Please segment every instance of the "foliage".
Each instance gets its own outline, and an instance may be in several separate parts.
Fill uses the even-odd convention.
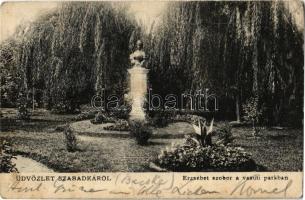
[[[254,136],[257,132],[258,134],[257,124],[259,121],[262,114],[262,112],[260,108],[259,110],[258,103],[258,98],[250,98],[243,106],[243,110],[245,114],[244,117],[245,120],[252,123],[253,129],[253,134]]]
[[[111,116],[112,116],[119,119],[126,119],[124,120],[128,119],[130,111],[131,111],[131,106],[127,105],[122,105],[118,107],[118,108],[110,110],[109,112]]]
[[[170,110],[154,110],[156,111],[151,111],[148,113],[149,117],[148,119],[150,124],[153,126],[158,127],[165,127],[169,124],[168,123],[172,122],[175,115],[175,112]]]
[[[147,123],[143,121],[129,121],[130,132],[131,136],[135,138],[138,144],[142,145],[146,145],[147,144],[149,139],[152,135],[152,131],[148,124],[149,123]]]
[[[1,104],[4,107],[9,107],[16,106],[20,84],[21,78],[20,73],[18,73],[17,66],[17,59],[15,55],[17,54],[18,50],[18,46],[16,42],[12,41],[6,41],[2,43],[1,42],[0,49],[1,53],[0,54],[0,76],[1,80],[0,84]]]
[[[219,97],[220,116],[227,119],[235,115],[250,96],[257,96],[260,102],[264,102],[267,108],[265,117],[269,124],[280,124],[286,122],[287,113],[294,111],[299,117],[298,123],[301,124],[302,115],[299,111],[303,104],[303,70],[298,66],[303,66],[303,43],[302,32],[295,23],[292,14],[283,1],[272,1],[220,2],[214,1],[212,2],[170,2],[162,17],[160,25],[155,28],[155,32],[144,39],[144,44],[147,53],[150,57],[148,65],[150,69],[150,81],[153,86],[154,92],[164,96],[168,94],[185,94],[205,88],[213,89]]]
[[[52,113],[61,114],[69,113],[73,113],[74,114],[79,112],[80,111],[76,109],[76,107],[71,101],[67,100],[62,100],[64,101],[60,101],[53,105],[52,110],[51,108]]]
[[[104,111],[100,111],[95,115],[94,119],[90,120],[91,123],[96,124],[109,123],[113,123],[117,120],[116,118],[109,115],[110,114]]]
[[[148,158],[154,159],[160,153],[160,149],[164,148],[172,142],[180,141],[182,139],[166,138],[153,138],[154,144],[140,147],[132,140],[120,137],[104,137],[89,143],[81,140],[77,143],[79,148],[85,151],[69,152],[62,153],[66,148],[64,133],[57,131],[52,131],[52,127],[62,124],[62,121],[67,121],[71,120],[71,115],[50,115],[45,112],[41,113],[36,109],[33,115],[42,114],[38,116],[46,120],[36,120],[29,122],[16,123],[2,118],[0,140],[12,141],[14,153],[22,154],[29,158],[33,159],[44,164],[57,172],[104,172],[124,169],[131,172],[146,172],[150,170],[147,167],[149,163]],[[241,146],[251,153],[253,158],[258,165],[262,165],[266,167],[268,171],[302,171],[303,167],[303,138],[304,134],[302,129],[285,129],[281,130],[275,129],[267,129],[263,130],[263,136],[254,140],[249,141],[247,134],[250,128],[244,127],[235,127],[234,132],[235,139],[234,146]],[[14,121],[14,116],[5,114],[7,109],[2,109],[4,115]],[[172,126],[167,129],[172,132],[177,130],[177,126]],[[163,130],[157,129],[153,132],[157,135],[163,133]],[[128,149],[128,151],[124,151],[126,155],[122,157],[122,150]],[[21,130],[19,131],[9,131],[13,129]],[[136,164],[134,157],[138,158]],[[255,171],[265,170],[260,168]]]
[[[153,111],[149,111],[148,116],[149,123],[153,126],[158,127],[164,127],[173,122],[186,122],[193,123],[197,125],[198,125],[198,119],[205,121],[205,119],[204,117],[193,114],[188,114],[184,113],[180,114],[175,110],[155,110]]]
[[[17,113],[16,118],[22,120],[29,120],[30,118],[30,113],[28,109],[27,102],[27,100],[25,96],[21,91],[19,94],[17,106]]]
[[[123,120],[127,120],[129,116],[130,110],[130,108],[131,107],[122,105],[123,106],[118,107],[118,108],[106,111],[100,111],[95,115],[94,119],[91,120],[91,123],[95,124],[102,123],[114,123],[119,120],[120,122],[121,118]]]
[[[207,120],[203,117],[198,115],[192,114],[177,114],[173,119],[174,121],[179,122],[188,122],[194,124],[198,126],[198,118],[200,121],[204,121]]]
[[[218,141],[217,139],[216,144],[221,144],[226,146],[230,144],[232,144],[232,142],[233,142],[235,138],[233,137],[232,128],[230,125],[231,124],[226,123],[225,125],[217,130],[215,135],[219,136],[218,137]]]
[[[18,106],[18,109],[16,118],[22,120],[29,120],[30,118],[30,114],[27,108],[24,104],[22,104]]]
[[[12,155],[12,150],[10,145],[6,140],[2,140],[2,141],[0,145],[0,152],[1,150],[0,157],[0,172],[8,173],[13,172],[18,172],[17,168],[16,170],[15,164],[12,163],[12,159],[16,159],[17,158]]]
[[[129,125],[127,121],[122,119],[117,119],[119,120],[116,120],[115,124],[110,126],[104,127],[105,130],[120,131],[129,131],[130,129],[129,130]]]
[[[243,106],[243,110],[245,114],[244,117],[245,120],[248,121],[258,123],[261,115],[262,115],[262,111],[258,109],[258,99],[256,98],[250,98]]]
[[[123,94],[129,60],[129,39],[135,26],[133,19],[127,16],[127,8],[122,5],[113,7],[113,4],[109,2],[66,2],[59,5],[57,9],[43,15],[39,19],[32,23],[24,23],[17,28],[16,32],[8,41],[6,45],[1,45],[1,51],[5,50],[6,54],[2,56],[0,61],[1,67],[1,72],[9,74],[16,72],[20,72],[20,81],[23,86],[26,93],[30,93],[33,88],[37,91],[43,91],[35,97],[49,108],[53,108],[54,112],[71,112],[75,109],[77,109],[79,104],[89,102],[91,97],[95,94],[99,94],[102,88],[112,91],[115,94]],[[14,81],[11,81],[6,78],[0,81],[6,84],[0,89],[4,91],[3,95],[11,96],[6,91],[14,92],[14,86],[10,86],[11,83],[18,84]],[[15,74],[12,79],[13,80],[19,77]],[[2,67],[8,70],[8,72],[2,71]]]
[[[67,125],[64,131],[64,132],[66,147],[69,152],[73,152],[77,150],[78,150],[77,145],[77,139],[75,134],[70,126],[71,125]]]
[[[251,155],[243,149],[239,147],[234,147],[221,145],[207,146],[203,147],[197,142],[195,138],[187,137],[182,144],[172,144],[172,147],[162,151],[155,163],[161,167],[173,171],[248,171],[255,170],[255,162],[251,159]]]
[[[129,63],[128,56],[138,38],[143,39],[145,51],[148,57],[149,77],[154,92],[164,96],[168,94],[180,95],[211,87],[220,98],[220,115],[227,119],[235,115],[241,106],[252,96],[257,96],[259,102],[263,102],[258,107],[265,105],[264,117],[267,123],[279,125],[287,123],[302,124],[303,90],[303,67],[303,36],[287,3],[282,1],[225,1],[201,1],[199,2],[169,2],[157,25],[153,24],[148,32],[129,15],[126,4],[103,2],[69,2],[61,4],[56,10],[46,13],[33,23],[24,23],[18,27],[16,33],[0,45],[1,55],[0,59],[1,75],[1,102],[7,106],[14,106],[16,102],[17,92],[22,86],[28,95],[32,90],[43,91],[36,95],[37,103],[41,101],[49,109],[53,108],[62,112],[77,109],[79,104],[88,103],[94,94],[100,94],[103,88],[116,94],[124,94],[127,86],[126,79]],[[184,103],[189,105],[189,100]]]
[[[98,112],[96,111],[85,111],[87,112],[83,112],[79,114],[75,117],[74,118],[75,121],[79,121],[83,120],[92,119],[95,117]]]

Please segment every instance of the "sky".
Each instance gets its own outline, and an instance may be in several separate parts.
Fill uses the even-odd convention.
[[[24,23],[34,21],[39,15],[44,13],[45,12],[53,9],[56,8],[57,4],[56,2],[5,2],[7,3],[2,3],[0,10],[0,25],[1,31],[0,38],[0,42],[6,39],[15,32],[16,27],[21,24]]]
[[[50,1],[51,2],[16,2],[2,3],[0,11],[0,17],[1,27],[0,42],[6,39],[15,32],[17,26],[22,23],[34,21],[38,17],[45,12],[56,8],[59,3]],[[155,2],[151,1],[145,2],[138,2],[134,1],[130,3],[130,12],[135,14],[136,19],[145,23],[149,28],[153,21],[158,22],[161,14],[164,8],[165,8],[166,2]]]
[[[147,29],[149,29],[154,21],[156,25],[161,20],[161,16],[165,8],[167,3],[163,1],[146,2],[142,1],[141,2],[137,2],[133,1],[135,2],[130,2],[130,12],[135,15],[136,19],[143,22]]]
[[[53,1],[37,2],[31,1],[33,2],[7,2],[1,4],[0,13],[0,26],[1,30],[0,35],[0,42],[6,39],[15,32],[17,26],[23,23],[34,21],[39,15],[56,8],[58,3]],[[148,29],[149,29],[154,20],[156,24],[160,21],[160,17],[166,6],[166,1],[131,1],[130,4],[130,12],[134,14],[137,20],[144,22],[144,23]],[[289,10],[293,11],[296,21],[300,30],[304,28],[304,20],[302,4],[301,0],[290,0],[288,4]]]
[[[292,12],[297,24],[299,29],[302,30],[304,30],[304,13],[303,1],[299,0],[290,0],[285,2],[290,11],[291,12]]]

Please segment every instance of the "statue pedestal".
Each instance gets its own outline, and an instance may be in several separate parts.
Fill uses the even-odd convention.
[[[131,99],[132,108],[130,114],[130,120],[145,121],[145,114],[143,106],[144,104],[147,92],[147,75],[149,70],[141,67],[139,66],[134,66],[134,67],[128,70],[128,72],[130,76],[130,89],[129,96],[130,96],[132,100]]]

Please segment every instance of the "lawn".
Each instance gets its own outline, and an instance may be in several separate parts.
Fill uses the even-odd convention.
[[[257,163],[267,168],[268,171],[302,171],[303,167],[303,129],[272,130],[272,129],[261,130],[261,137],[257,138],[252,138],[249,133],[251,129],[247,128],[235,128],[231,131],[233,131],[235,138],[234,145],[242,147],[252,154],[253,157],[256,162]]]
[[[77,135],[79,151],[73,152],[68,152],[65,145],[63,132],[55,131],[56,126],[72,121],[73,115],[56,115],[40,110],[36,111],[30,122],[14,121],[14,110],[4,113],[5,118],[1,118],[1,127],[0,140],[6,140],[11,143],[15,154],[17,154],[29,157],[44,164],[58,172],[95,172],[138,171],[136,172],[151,171],[148,167],[149,162],[155,158],[162,149],[174,142],[178,142],[182,140],[181,138],[152,138],[147,146],[138,146],[132,138],[124,137],[113,137],[109,136],[97,137],[92,137],[85,135]],[[235,139],[233,145],[242,147],[252,154],[253,158],[257,164],[263,166],[269,171],[301,171],[303,160],[303,131],[300,129],[293,129],[279,130],[267,129],[261,130],[261,136],[256,138],[251,137],[250,128],[242,127],[232,129]],[[172,125],[164,129],[157,129],[157,134],[165,130],[168,132],[172,130],[177,131],[176,125]]]

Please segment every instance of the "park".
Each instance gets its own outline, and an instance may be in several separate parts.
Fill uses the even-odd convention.
[[[190,172],[303,171],[303,35],[304,27],[298,21],[300,17],[291,11],[291,3],[282,1],[252,1],[238,2],[204,1],[200,2],[152,2],[138,7],[137,2],[71,2],[59,3],[30,22],[16,25],[16,30],[0,43],[1,87],[0,172]],[[230,179],[219,175],[215,180]],[[151,8],[155,8],[154,12],[149,12]]]

